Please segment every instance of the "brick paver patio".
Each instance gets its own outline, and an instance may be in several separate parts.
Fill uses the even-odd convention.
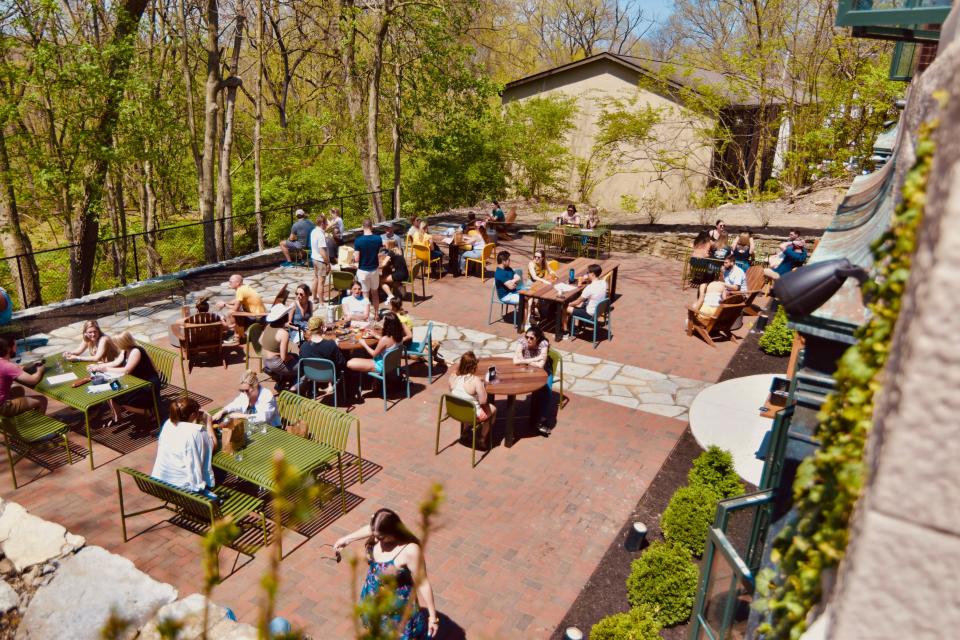
[[[447,631],[460,627],[469,638],[545,638],[560,621],[685,427],[685,422],[566,391],[570,401],[558,416],[558,426],[549,440],[519,428],[522,438],[511,450],[498,445],[471,471],[469,449],[455,443],[435,457],[433,450],[438,399],[447,386],[446,375],[427,387],[424,367],[414,367],[414,394],[385,413],[377,396],[354,408],[362,423],[363,451],[370,477],[349,487],[350,512],[342,516],[336,499],[307,537],[292,532],[285,539],[279,611],[316,638],[351,638],[351,591],[349,563],[334,564],[330,542],[366,522],[376,507],[389,506],[414,523],[417,504],[433,482],[442,482],[447,498],[427,553],[431,579]],[[26,485],[14,493],[7,473],[0,475],[0,491],[35,513],[130,559],[155,578],[175,585],[183,595],[200,590],[202,576],[198,536],[165,521],[159,512],[129,521],[136,538],[123,544],[120,532],[115,470],[120,465],[150,471],[156,446],[152,441],[125,456],[95,443],[98,468],[91,473],[83,460],[50,473],[27,461],[18,464],[18,475]],[[716,380],[736,345],[719,343],[715,350],[682,332],[683,307],[692,300],[693,292],[678,290],[680,264],[629,255],[623,257],[614,314],[615,339],[594,349],[585,341],[562,342],[562,350],[704,382]],[[445,278],[428,286],[429,299],[412,310],[415,316],[513,339],[517,335],[507,323],[486,325],[490,280],[482,287],[479,278]],[[221,568],[227,579],[214,591],[214,600],[234,609],[242,621],[255,621],[260,577],[268,559],[262,550],[252,561],[230,550],[221,551]],[[194,368],[189,387],[219,405],[234,397],[243,361],[234,356],[228,370],[215,366]],[[440,446],[454,442],[459,429],[449,420],[443,427]],[[131,508],[151,505],[150,499],[131,493]],[[165,332],[165,322],[153,321],[147,333],[156,336]],[[286,278],[293,284],[301,277],[300,269],[288,269]],[[518,427],[527,410],[525,401],[518,408]],[[75,432],[71,439],[78,447],[85,441]],[[0,451],[0,466],[8,464]]]

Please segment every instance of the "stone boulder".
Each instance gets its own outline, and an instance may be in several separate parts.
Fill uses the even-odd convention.
[[[19,597],[16,591],[4,580],[0,579],[0,615],[6,614],[9,611],[17,607],[19,602]]]
[[[11,502],[0,503],[0,550],[14,565],[18,572],[22,572],[30,566],[47,562],[73,552],[86,544],[83,537],[68,533],[63,526],[43,520],[27,512],[21,505]]]
[[[197,640],[202,637],[203,615],[203,608],[207,598],[200,594],[193,594],[185,598],[162,607],[151,621],[141,630],[138,640],[162,640],[158,627],[161,621],[170,620],[179,622],[182,626],[177,636],[178,640]],[[253,627],[227,618],[227,609],[210,602],[207,640],[256,640],[258,631]]]
[[[134,638],[138,629],[146,624],[161,607],[175,601],[178,592],[170,585],[158,582],[136,568],[132,562],[120,556],[112,554],[100,547],[93,546],[84,548],[63,560],[48,584],[41,586],[28,605],[16,635],[16,640],[98,640],[102,629],[114,611],[130,624],[125,638]]]

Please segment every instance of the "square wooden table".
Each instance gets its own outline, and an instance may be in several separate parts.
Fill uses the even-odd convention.
[[[94,456],[89,415],[89,410],[95,406],[145,387],[152,386],[149,382],[130,375],[125,375],[118,379],[122,388],[118,390],[109,389],[98,393],[89,393],[89,382],[77,387],[72,387],[73,381],[66,382],[56,385],[50,385],[48,379],[57,374],[52,371],[55,363],[62,359],[62,354],[47,357],[45,363],[47,367],[43,379],[36,385],[35,390],[65,405],[83,413],[89,453],[90,469],[94,469]],[[62,360],[63,373],[73,372],[78,379],[89,376],[86,366],[90,363],[84,362],[73,362]],[[156,418],[159,426],[159,412],[156,396],[152,393]]]
[[[561,293],[551,284],[536,282],[529,287],[519,292],[520,301],[519,310],[520,318],[524,318],[526,306],[534,300],[540,300],[556,305],[556,340],[560,341],[563,334],[563,326],[562,319],[563,309],[579,296],[585,287],[577,282],[572,290]],[[567,283],[569,270],[574,269],[576,279],[586,275],[589,264],[598,264],[601,268],[601,278],[610,277],[610,285],[607,297],[612,301],[615,295],[619,263],[609,260],[600,261],[582,257],[576,259],[569,263],[560,265],[558,282]]]

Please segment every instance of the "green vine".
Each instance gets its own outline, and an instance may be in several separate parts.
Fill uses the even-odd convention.
[[[836,390],[828,397],[819,415],[820,450],[800,464],[793,486],[797,520],[784,529],[774,542],[771,558],[778,567],[779,575],[769,569],[758,576],[757,590],[762,597],[755,606],[768,614],[768,620],[759,630],[769,640],[797,640],[807,628],[809,612],[819,603],[822,593],[821,575],[826,570],[836,567],[844,555],[849,538],[848,524],[865,480],[864,451],[873,416],[875,398],[882,385],[882,373],[887,360],[916,244],[916,234],[924,212],[926,187],[935,148],[931,135],[940,122],[935,120],[920,127],[916,149],[916,162],[905,178],[902,203],[897,207],[891,228],[872,246],[878,276],[865,286],[871,314],[868,322],[856,331],[857,342],[844,353],[835,374]]]

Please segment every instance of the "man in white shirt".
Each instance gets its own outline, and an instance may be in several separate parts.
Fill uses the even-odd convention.
[[[603,269],[597,264],[592,264],[587,267],[586,286],[579,297],[567,306],[563,322],[566,326],[567,319],[572,315],[586,319],[593,320],[598,304],[608,296],[607,281],[600,278]]]
[[[723,266],[721,271],[723,282],[727,292],[745,292],[747,288],[745,272],[735,264],[734,258],[732,254],[728,254],[724,259]]]
[[[336,241],[338,245],[342,243],[345,230],[343,219],[342,219],[340,210],[337,208],[332,208],[330,212],[331,214],[328,227],[331,234]]]
[[[281,422],[276,401],[271,391],[261,386],[256,371],[246,371],[241,378],[238,396],[211,417],[217,422],[224,417],[245,418],[260,422],[264,422],[275,427],[279,427]]]
[[[315,303],[328,301],[327,278],[330,272],[331,264],[328,249],[328,239],[326,233],[328,224],[324,216],[317,217],[316,225],[312,231],[310,236],[311,258],[314,270],[313,291]]]

